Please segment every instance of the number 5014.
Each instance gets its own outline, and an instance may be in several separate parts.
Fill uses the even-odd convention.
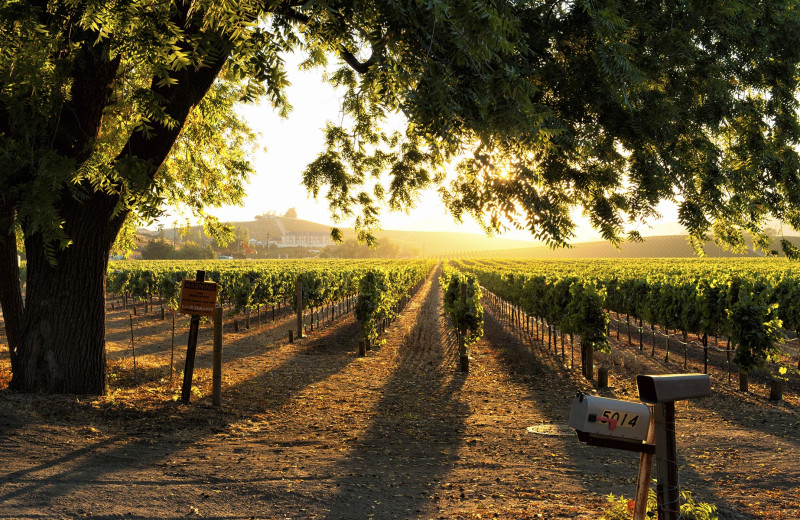
[[[640,416],[637,414],[624,413],[616,411],[610,410],[604,410],[602,416],[606,418],[616,420],[617,424],[615,425],[618,427],[635,428]]]

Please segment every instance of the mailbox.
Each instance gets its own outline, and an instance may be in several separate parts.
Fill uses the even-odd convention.
[[[644,402],[653,404],[671,402],[709,396],[711,392],[710,379],[708,374],[691,374],[647,375],[637,375],[637,382],[640,398]]]
[[[651,411],[646,404],[587,395],[579,392],[573,400],[569,420],[569,426],[581,433],[587,434],[592,437],[601,437],[640,443],[646,440],[649,430]]]

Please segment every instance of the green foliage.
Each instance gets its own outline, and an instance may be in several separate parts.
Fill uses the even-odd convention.
[[[174,258],[175,253],[175,249],[173,245],[162,238],[151,240],[140,249],[142,259],[146,260],[169,259]]]
[[[716,240],[740,249],[744,231],[757,236],[768,217],[800,226],[800,155],[796,72],[800,58],[800,14],[791,0],[767,3],[692,1],[666,4],[627,2],[521,2],[517,3],[445,2],[382,5],[354,15],[367,28],[378,16],[384,23],[374,31],[361,31],[362,46],[346,37],[343,47],[371,51],[373,65],[358,76],[347,67],[330,74],[331,82],[345,90],[345,123],[328,126],[325,149],[307,169],[303,181],[316,194],[325,188],[333,215],[343,218],[360,208],[359,225],[375,225],[379,202],[407,204],[420,187],[443,179],[442,166],[455,166],[439,193],[457,219],[470,213],[491,230],[518,226],[557,246],[572,238],[575,225],[570,211],[579,207],[605,238],[616,243],[626,236],[636,239],[635,223],[655,217],[659,200],[678,201],[680,219],[698,246],[712,229]],[[410,122],[404,132],[393,134],[380,128],[386,114],[399,108]],[[374,172],[390,172],[381,189],[374,189]],[[341,19],[334,15],[319,25],[330,26]],[[451,30],[440,30],[444,18]]]
[[[734,360],[743,372],[748,372],[752,369],[762,366],[766,361],[772,361],[780,351],[776,344],[781,337],[781,330],[782,324],[777,312],[778,304],[769,302],[766,295],[749,288],[740,293],[738,301],[727,311],[729,322],[729,336],[731,341],[736,347]]]
[[[415,248],[402,247],[396,243],[386,238],[382,238],[377,241],[377,245],[372,248],[365,244],[360,244],[356,239],[349,239],[340,244],[328,246],[320,252],[320,258],[396,258],[419,257],[419,250]]]
[[[680,518],[688,520],[719,520],[716,506],[703,502],[697,502],[689,491],[682,491],[681,495]],[[633,501],[620,496],[609,494],[606,498],[608,504],[603,515],[603,520],[630,520],[634,505]],[[645,517],[654,519],[657,515],[657,499],[655,491],[652,488],[648,490],[648,496]]]
[[[355,316],[360,321],[362,329],[362,338],[374,341],[378,337],[381,322],[396,317],[398,301],[408,293],[413,286],[423,280],[430,270],[432,263],[425,261],[389,263],[386,267],[375,267],[368,270],[360,278],[358,282],[358,296],[355,308]]]
[[[43,232],[55,248],[67,246],[72,238],[60,209],[65,196],[80,202],[99,192],[115,198],[117,214],[129,216],[127,231],[160,215],[164,204],[177,206],[219,228],[204,207],[239,202],[251,168],[247,160],[255,137],[238,116],[234,104],[266,98],[281,114],[289,114],[283,54],[304,53],[303,68],[329,65],[328,80],[342,92],[342,118],[325,129],[325,148],[304,172],[303,182],[316,195],[324,191],[335,219],[353,218],[363,240],[371,241],[381,205],[409,210],[421,188],[440,182],[443,201],[457,219],[471,213],[490,231],[516,225],[557,246],[572,238],[575,223],[569,213],[577,206],[608,241],[638,237],[631,225],[654,216],[660,200],[679,200],[681,221],[697,241],[713,229],[716,239],[739,248],[744,230],[758,236],[768,216],[800,227],[800,206],[796,69],[800,60],[800,15],[791,0],[761,4],[691,1],[667,5],[636,2],[493,2],[485,1],[292,3],[128,1],[53,1],[44,6],[15,0],[0,5],[0,136],[0,188],[13,197],[15,209],[28,234]]]
[[[441,284],[445,288],[443,302],[444,309],[450,316],[454,326],[464,338],[464,343],[468,346],[477,342],[484,334],[483,308],[480,302],[482,294],[479,284],[474,276],[467,276],[446,264],[442,267]],[[463,285],[466,285],[466,299],[462,305],[461,293]]]
[[[0,188],[12,196],[16,216],[26,235],[44,234],[49,256],[72,242],[63,208],[70,200],[82,203],[97,193],[115,200],[114,215],[127,218],[117,243],[118,250],[131,250],[134,228],[161,215],[166,204],[208,219],[212,230],[218,224],[204,213],[204,206],[237,203],[243,198],[243,184],[252,171],[248,161],[256,137],[233,108],[239,101],[284,87],[286,81],[267,86],[252,81],[252,73],[275,54],[253,46],[254,26],[244,31],[236,15],[218,18],[212,3],[194,3],[190,13],[183,4],[168,2],[53,2],[43,5],[12,1],[0,6],[0,36],[5,41],[0,56],[0,171]],[[192,74],[230,56],[209,89],[195,94]],[[238,5],[238,17],[258,16]],[[280,95],[272,99],[279,107],[286,104]]]
[[[481,259],[452,262],[458,269],[477,276],[483,286],[507,301],[520,305],[528,314],[541,317],[565,332],[573,332],[591,341],[601,350],[607,345],[606,328],[608,311],[625,314],[661,327],[711,336],[727,335],[736,349],[735,361],[746,371],[774,360],[780,352],[778,343],[786,330],[797,331],[800,327],[800,279],[791,260],[773,258],[749,259],[647,259],[627,260],[593,259],[568,261],[536,260],[499,260]]]
[[[601,351],[608,350],[607,327],[608,317],[605,311],[606,291],[605,287],[590,279],[581,280],[570,274],[545,271],[541,269],[531,269],[526,267],[524,262],[514,266],[512,262],[495,263],[488,261],[455,262],[454,267],[476,278],[483,287],[509,302],[519,306],[530,315],[543,318],[563,332],[577,334],[588,344]]]
[[[594,281],[585,282],[573,281],[569,287],[569,300],[565,308],[565,326],[562,330],[576,333],[582,338],[582,342],[593,346],[597,351],[610,351],[607,334],[607,328],[609,320],[608,314],[604,310],[606,291],[604,287],[597,285]]]
[[[213,259],[215,255],[212,249],[208,245],[204,247],[190,241],[184,242],[179,249],[176,250],[171,243],[161,237],[150,241],[139,250],[143,260],[176,259],[188,260],[199,259]]]
[[[231,303],[234,312],[256,305],[273,305],[282,301],[294,301],[298,278],[303,284],[302,305],[304,309],[330,303],[355,294],[363,278],[370,273],[385,273],[389,291],[384,292],[388,301],[397,301],[406,290],[427,273],[430,267],[430,262],[393,262],[370,260],[295,260],[227,261],[208,260],[179,262],[155,260],[151,261],[116,261],[110,263],[107,275],[107,291],[118,294],[127,294],[142,298],[157,294],[166,299],[173,308],[177,308],[180,284],[183,279],[194,279],[197,270],[205,271],[207,280],[219,283],[219,301]],[[384,316],[365,316],[366,321]],[[376,293],[378,298],[385,296]]]

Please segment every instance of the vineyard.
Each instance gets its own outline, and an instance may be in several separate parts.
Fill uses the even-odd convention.
[[[377,336],[377,331],[395,316],[410,289],[421,282],[433,265],[428,261],[362,261],[326,260],[322,261],[252,261],[231,262],[205,261],[176,263],[171,261],[123,262],[111,262],[107,279],[107,291],[127,308],[129,303],[134,309],[139,302],[147,309],[156,298],[162,308],[165,304],[174,311],[178,306],[180,284],[183,279],[192,279],[197,271],[203,270],[207,280],[217,282],[220,288],[219,299],[232,316],[245,311],[248,329],[251,311],[254,307],[260,317],[261,307],[280,310],[292,306],[296,311],[305,313],[305,319],[310,329],[327,315],[332,319],[337,311],[350,312],[352,306],[362,324],[364,339],[374,340]],[[297,309],[296,292],[299,283],[302,290],[300,309]]]
[[[291,261],[111,262],[107,276],[108,395],[95,398],[53,398],[0,393],[0,427],[9,441],[0,450],[10,476],[0,479],[0,514],[15,515],[31,503],[53,515],[110,518],[132,514],[141,517],[225,516],[230,509],[249,508],[255,518],[347,518],[602,518],[608,493],[631,495],[635,461],[619,452],[583,446],[565,427],[570,398],[577,390],[636,401],[636,373],[710,372],[715,395],[679,409],[680,481],[698,500],[716,505],[721,519],[796,518],[800,513],[796,460],[799,447],[796,268],[783,260],[606,261],[454,260],[450,261]],[[219,302],[224,310],[223,407],[211,406],[211,337],[208,323],[201,327],[191,405],[178,402],[189,318],[177,313],[179,281],[200,271],[220,285]],[[98,494],[115,494],[126,479],[138,484],[128,504],[104,502]],[[768,400],[770,381],[784,382],[782,401]],[[741,371],[749,375],[750,392],[740,392],[734,376]],[[0,386],[8,383],[8,364],[0,363]],[[299,286],[302,335],[297,335]],[[41,454],[34,446],[50,446]]]
[[[670,346],[682,350],[686,369],[689,348],[698,348],[702,350],[703,371],[708,372],[709,350],[724,354],[728,373],[735,364],[743,391],[747,389],[748,374],[757,369],[781,380],[797,376],[800,364],[797,354],[797,333],[800,328],[800,270],[789,261],[756,259],[746,260],[665,260],[630,261],[608,260],[556,261],[465,260],[452,262],[453,267],[475,276],[490,293],[520,312],[513,318],[519,321],[525,313],[525,327],[529,329],[531,316],[537,331],[544,325],[550,338],[556,331],[580,338],[583,374],[592,378],[591,361],[594,350],[608,351],[611,317],[618,340],[624,315],[624,329],[631,344],[631,319],[641,351],[645,334],[651,335],[654,350],[656,333],[665,338],[665,361],[670,359]],[[690,342],[689,335],[694,335],[696,339]]]

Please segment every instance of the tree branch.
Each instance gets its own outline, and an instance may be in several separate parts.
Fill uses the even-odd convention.
[[[386,39],[382,38],[378,43],[372,45],[372,53],[369,59],[364,62],[360,62],[357,58],[342,45],[340,45],[338,51],[343,61],[360,74],[364,74],[379,60],[382,55],[386,45]]]
[[[372,50],[370,58],[361,63],[343,44],[339,44],[337,51],[344,62],[357,72],[364,75],[380,58],[382,55],[387,43],[387,38],[383,37],[375,43],[371,44]],[[279,11],[280,14],[290,19],[303,24],[307,24],[312,20],[309,16],[290,8]]]

